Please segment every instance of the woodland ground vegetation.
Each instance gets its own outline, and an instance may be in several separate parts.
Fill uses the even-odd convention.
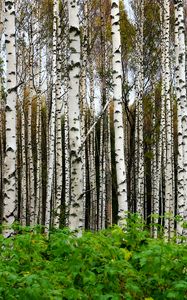
[[[187,299],[187,246],[185,239],[165,241],[160,227],[160,237],[156,239],[150,238],[150,232],[137,215],[132,215],[128,220],[125,231],[116,225],[96,233],[84,232],[81,237],[77,237],[77,233],[66,228],[52,231],[48,237],[41,232],[42,227],[22,227],[15,225],[14,230],[15,234],[8,238],[0,237],[0,299],[7,300],[15,299],[28,300],[46,300],[50,299],[59,300],[63,299],[72,300],[81,299],[116,300],[120,299],[131,300],[142,299],[146,300],[179,299]]]

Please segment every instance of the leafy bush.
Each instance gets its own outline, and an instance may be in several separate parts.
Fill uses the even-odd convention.
[[[150,239],[148,231],[144,230],[143,225],[137,217],[133,216],[128,220],[126,232],[117,226],[96,233],[86,232],[80,237],[66,229],[54,231],[50,234],[49,238],[39,232],[38,228],[22,228],[22,233],[18,234],[6,239],[1,235],[0,240],[0,299],[7,300],[15,299],[28,300],[52,299],[57,300],[65,299],[76,300],[76,299],[113,300],[123,299],[128,300],[145,299],[149,300],[154,299],[180,299],[178,300],[187,299],[187,245],[164,241],[164,239]]]

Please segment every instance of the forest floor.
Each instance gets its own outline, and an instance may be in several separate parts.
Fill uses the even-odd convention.
[[[180,243],[173,241],[168,242],[161,238],[154,239],[150,237],[149,231],[142,229],[142,225],[134,219],[130,219],[126,232],[117,226],[96,233],[84,232],[81,237],[77,237],[75,233],[71,233],[67,228],[60,230],[53,231],[48,238],[41,232],[41,228],[21,228],[22,232],[5,239],[1,234],[0,239],[0,299],[7,300],[15,299],[26,300],[41,300],[39,299],[53,300],[69,299],[76,300],[92,299],[105,300],[116,300],[120,299],[131,300],[141,299],[146,300],[153,300],[171,299],[180,300],[187,299],[187,243],[184,241]]]

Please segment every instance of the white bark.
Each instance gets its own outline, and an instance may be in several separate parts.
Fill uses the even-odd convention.
[[[82,37],[81,54],[81,58],[82,62],[80,74],[80,103],[81,123],[81,140],[83,141],[84,138],[86,134],[86,118],[87,98],[86,100],[87,92],[86,76],[87,70],[87,31],[88,11],[87,2],[86,0],[84,4],[83,2],[83,11],[82,32]],[[86,142],[83,146],[82,151],[82,159],[83,187],[83,218],[85,218],[85,213],[86,207],[85,209],[86,199]],[[83,220],[83,223],[85,223],[85,220]]]
[[[187,206],[186,202],[187,194],[187,136],[186,138],[187,130],[187,109],[186,90],[185,67],[186,62],[185,55],[185,39],[184,16],[184,5],[183,0],[175,0],[175,54],[176,80],[176,89],[178,116],[178,180],[177,184],[178,188],[178,192],[177,196],[178,200],[177,207],[177,211],[178,215],[182,217],[185,222],[187,219]],[[182,229],[181,222],[177,223],[177,231],[179,235],[186,232]]]
[[[66,89],[66,93],[64,96],[64,130],[65,156],[65,194],[65,220],[66,226],[69,226],[69,218],[70,200],[70,162],[69,143],[69,125],[68,110],[68,106],[67,91]]]
[[[39,223],[40,225],[41,223],[41,217],[42,197],[42,156],[41,133],[42,126],[41,125],[41,112],[42,92],[42,43],[40,40],[37,45],[37,52],[38,66],[37,71],[38,69],[37,79],[38,93],[37,98],[37,102],[36,123],[36,142],[37,152],[36,173],[36,198],[35,217],[35,224]],[[41,25],[40,18],[40,6],[39,3],[37,7],[38,11],[38,19],[36,24],[37,30],[37,38],[39,37],[39,33],[42,27]]]
[[[98,214],[98,229],[104,229],[105,217],[105,212],[106,194],[106,162],[105,151],[104,142],[105,144],[104,137],[104,121],[102,117],[100,124],[100,144],[99,163],[100,163],[99,168],[99,201]]]
[[[187,220],[187,97],[186,90],[185,69],[186,62],[185,53],[185,35],[184,20],[183,1],[178,1],[178,5],[179,13],[178,17],[179,21],[178,35],[179,41],[179,73],[180,95],[180,102],[182,113],[182,117],[181,121],[182,125],[183,157],[183,173],[184,195],[183,212],[183,216],[185,223]],[[183,229],[183,234],[187,234],[187,229]]]
[[[16,94],[16,62],[15,39],[15,15],[14,0],[5,2],[5,36],[6,50],[7,72],[7,86],[6,113],[6,148],[4,166],[4,219],[9,225],[13,223],[15,219],[16,215],[16,158]]]
[[[69,14],[69,35],[70,43],[69,70],[69,93],[68,98],[69,120],[69,135],[70,147],[71,169],[71,201],[70,206],[69,225],[71,229],[80,229],[84,227],[83,220],[83,189],[82,166],[82,160],[80,152],[79,154],[79,149],[81,145],[80,120],[80,108],[79,97],[80,57],[80,34],[78,12],[78,0],[73,1],[69,0],[68,2]]]
[[[113,73],[114,95],[114,119],[115,141],[116,168],[117,178],[118,202],[118,212],[119,224],[124,222],[125,213],[128,209],[127,200],[127,191],[126,170],[124,152],[124,132],[123,128],[122,107],[122,75],[121,52],[121,41],[120,37],[119,16],[119,0],[112,0],[111,18],[112,26],[113,63]]]
[[[97,196],[96,175],[95,154],[95,127],[92,132],[90,134],[90,140],[89,147],[90,145],[89,160],[89,167],[90,187],[90,229],[96,231],[97,229]],[[94,76],[93,63],[93,59],[91,55],[89,58],[89,71],[90,91],[90,127],[93,126],[95,119],[95,112],[94,91]]]
[[[111,134],[110,127],[110,106],[108,109],[108,129],[107,146],[107,164],[106,168],[107,172],[106,184],[107,188],[107,197],[106,195],[107,205],[106,213],[107,219],[107,227],[112,225],[112,172],[111,155],[111,139],[110,132]]]
[[[68,70],[68,54],[69,46],[68,35],[69,31],[68,13],[68,5],[67,0],[63,0],[64,13],[63,18],[63,24],[68,24],[65,28],[63,34],[63,40],[61,44],[61,51],[63,55],[63,65],[62,63],[63,69],[63,89],[64,93],[63,94],[64,116],[64,145],[64,153],[65,157],[64,161],[65,165],[65,172],[64,176],[65,186],[64,185],[65,192],[64,190],[65,201],[64,206],[65,204],[65,225],[69,227],[69,220],[70,198],[70,162],[69,141],[69,119],[68,114],[69,116],[68,109],[68,96],[69,84],[68,79],[69,81]]]
[[[47,191],[46,208],[45,225],[48,230],[50,228],[51,218],[51,206],[52,192],[54,187],[53,185],[54,173],[55,151],[55,132],[56,110],[56,95],[57,73],[57,21],[58,1],[56,0],[55,0],[53,4],[53,51],[52,72],[52,98],[51,109],[49,127],[49,137],[48,158],[48,174]]]
[[[28,103],[28,149],[27,153],[28,165],[28,192],[29,196],[28,200],[29,214],[29,225],[34,225],[35,217],[35,194],[34,173],[33,153],[32,148],[32,103],[34,96],[33,75],[33,69],[34,49],[33,41],[32,22],[30,25],[30,43],[29,48],[30,46],[29,52],[30,50],[29,57],[29,82]]]
[[[94,56],[91,50],[91,46],[93,41],[93,36],[94,36],[93,32],[92,21],[91,13],[92,7],[92,3],[89,1],[87,1],[88,9],[88,21],[87,19],[88,27],[88,32],[89,36],[88,45],[89,53],[88,60],[89,64],[88,66],[89,74],[90,100],[90,128],[94,127],[90,134],[90,140],[89,147],[90,145],[89,160],[89,169],[90,191],[90,228],[91,230],[96,231],[98,226],[98,206],[96,178],[96,166],[95,162],[96,150],[96,145],[95,140],[96,136],[96,132],[94,124],[95,120],[95,92],[94,85],[95,87],[94,66]]]
[[[166,113],[166,152],[166,158],[165,181],[165,235],[170,238],[174,229],[174,223],[173,219],[174,215],[174,206],[173,183],[173,169],[172,162],[173,164],[172,155],[173,151],[172,146],[172,117],[171,113],[172,107],[171,108],[170,89],[170,50],[170,27],[169,29],[170,23],[170,0],[165,0],[164,2],[163,27],[164,33],[163,40],[164,38],[165,68],[165,73],[163,79],[164,93]]]
[[[164,214],[165,192],[164,187],[165,183],[165,179],[166,159],[166,121],[165,117],[166,115],[166,111],[165,106],[166,108],[165,101],[165,84],[164,80],[165,76],[165,47],[164,39],[165,35],[165,27],[163,23],[163,9],[160,9],[161,30],[161,52],[162,50],[161,59],[161,76],[162,80],[161,95],[161,111],[160,132],[160,136],[158,149],[159,149],[158,161],[159,171],[160,174],[159,177],[160,192],[161,204],[160,210],[162,217]]]
[[[3,173],[4,158],[3,135],[3,108],[2,101],[3,103],[2,94],[2,81],[0,76],[0,219],[2,223],[3,211],[3,189],[4,191],[3,184]]]
[[[3,177],[4,171],[3,173],[4,163],[4,149],[3,144],[4,146],[3,131],[4,128],[3,123],[4,107],[4,103],[2,95],[2,83],[3,85],[2,79],[2,75],[1,73],[0,80],[0,219],[2,223],[3,211],[3,196],[4,190]],[[2,52],[2,44],[3,26],[3,20],[4,14],[3,1],[0,1],[0,55]]]
[[[152,85],[153,86],[152,103],[153,112],[152,119],[153,136],[152,147],[152,151],[153,157],[151,163],[151,183],[152,193],[151,197],[152,201],[151,206],[151,213],[154,215],[152,219],[154,224],[158,224],[159,208],[159,177],[160,173],[157,160],[158,160],[157,145],[156,123],[156,118],[155,91],[155,80],[153,80]],[[157,238],[157,232],[158,228],[157,226],[153,226],[153,236]]]
[[[3,28],[3,23],[4,11],[4,7],[3,3],[4,4],[2,0],[0,0],[0,54],[2,50],[2,42]]]
[[[143,36],[144,13],[144,0],[137,1],[137,6],[136,10],[138,15],[137,22],[137,59],[136,68],[137,66],[136,75],[136,116],[137,146],[136,144],[137,150],[137,155],[138,159],[137,164],[137,175],[136,173],[137,179],[137,191],[136,195],[137,203],[137,211],[143,218],[146,213],[144,210],[144,154],[143,131],[143,127],[144,123],[143,114],[143,86],[144,82],[143,73],[143,43],[144,45]]]
[[[35,223],[40,223],[41,217],[41,212],[42,192],[42,158],[41,139],[41,133],[42,135],[41,128],[41,100],[42,102],[41,95],[41,50],[40,48],[39,67],[39,86],[37,100],[37,114],[36,119],[36,137],[37,153],[37,157],[36,176],[36,200],[35,219]]]
[[[26,171],[26,158],[25,139],[25,117],[24,106],[22,102],[22,108],[21,110],[22,114],[21,133],[22,157],[22,175],[21,173],[22,179],[22,184],[21,182],[22,190],[22,201],[21,206],[20,221],[22,226],[26,226],[26,220],[27,202],[27,196]]]
[[[61,205],[62,189],[62,129],[61,131],[62,123],[62,99],[61,78],[61,66],[62,60],[61,62],[62,57],[61,48],[61,31],[59,13],[59,8],[57,7],[57,39],[57,82],[56,89],[57,87],[56,94],[56,146],[56,185],[57,190],[56,197],[54,205],[54,226],[59,228],[60,222]]]

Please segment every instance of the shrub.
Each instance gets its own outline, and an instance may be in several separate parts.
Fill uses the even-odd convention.
[[[81,237],[78,237],[67,229],[53,231],[48,238],[36,228],[32,228],[21,229],[22,233],[18,234],[6,239],[1,235],[0,240],[0,299],[7,300],[15,299],[26,300],[75,299],[114,300],[123,299],[128,300],[145,299],[149,300],[154,299],[187,299],[187,245],[164,241],[164,239],[150,239],[148,230],[144,230],[144,226],[136,216],[131,216],[128,221],[126,231],[124,231],[117,226],[96,233],[84,232]]]

